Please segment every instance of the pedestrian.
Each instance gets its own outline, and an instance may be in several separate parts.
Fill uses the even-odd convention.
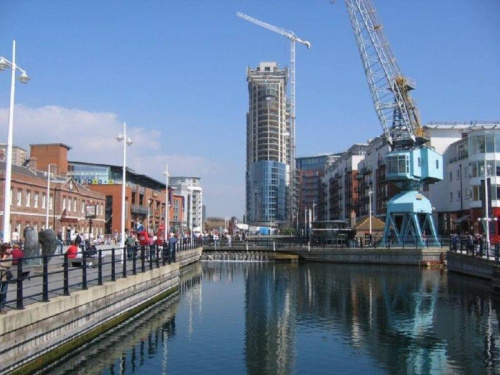
[[[6,300],[7,296],[9,281],[12,277],[7,276],[9,275],[12,264],[11,245],[5,242],[0,249],[0,314],[6,314],[7,312],[5,309]]]
[[[14,245],[15,244],[19,243],[20,237],[20,235],[17,229],[17,227],[12,233],[11,237],[11,241]]]
[[[14,244],[12,247],[11,256],[12,254],[12,265],[16,265],[23,260],[24,256],[24,252],[23,251],[18,244]]]
[[[73,259],[71,258],[76,258],[79,251],[79,249],[76,243],[76,241],[73,241],[66,251],[68,258]]]
[[[60,229],[57,234],[57,247],[59,248],[59,252],[62,256],[63,252],[63,243],[62,232]]]
[[[134,248],[136,241],[132,233],[130,232],[127,237],[125,241],[125,245],[127,249],[127,258],[130,259],[132,258],[133,254]]]
[[[226,235],[227,241],[228,248],[229,247],[231,247],[231,243],[232,239],[231,240],[231,235],[229,233]]]

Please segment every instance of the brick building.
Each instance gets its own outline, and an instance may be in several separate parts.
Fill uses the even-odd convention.
[[[104,197],[105,202],[104,215],[104,233],[109,234],[121,231],[122,178],[123,170],[122,166],[74,161],[68,161],[68,153],[70,147],[61,143],[41,144],[30,145],[30,156],[36,159],[40,169],[46,168],[50,165],[57,166],[59,174],[71,178],[80,185]],[[126,173],[125,204],[125,229],[136,229],[139,224],[146,229],[157,230],[159,226],[164,224],[165,214],[166,188],[165,184],[145,175],[137,173],[128,167]],[[183,220],[185,202],[182,196],[174,194],[173,188],[169,188],[169,216],[170,230],[181,231],[180,224]]]
[[[66,234],[67,229],[88,233],[90,228],[90,221],[86,219],[85,214],[88,205],[96,206],[97,217],[92,220],[92,231],[94,235],[104,234],[104,214],[105,200],[104,196],[79,184],[70,177],[57,175],[55,168],[50,169],[50,185],[47,170],[39,171],[36,161],[33,157],[29,167],[12,165],[11,193],[11,231],[17,230],[22,234],[25,227],[31,226],[38,230],[45,229],[48,217],[48,227]],[[4,215],[5,162],[0,162],[0,207],[2,207],[1,215]]]

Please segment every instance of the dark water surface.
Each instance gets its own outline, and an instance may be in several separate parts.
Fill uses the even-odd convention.
[[[500,374],[500,299],[492,295],[488,283],[443,271],[403,267],[319,264],[242,263],[203,262],[184,269],[178,295],[131,319],[115,330],[102,336],[42,373],[59,374],[343,374]]]

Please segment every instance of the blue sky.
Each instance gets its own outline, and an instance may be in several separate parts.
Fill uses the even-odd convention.
[[[182,0],[74,1],[60,0],[2,0],[0,4],[0,55],[11,60],[12,40],[16,38],[18,64],[29,72],[32,79],[28,85],[17,85],[14,144],[27,148],[30,143],[62,142],[71,146],[70,159],[121,165],[122,159],[121,147],[114,139],[125,121],[135,144],[128,150],[129,166],[163,182],[162,172],[167,162],[172,175],[201,176],[208,216],[241,216],[244,212],[245,116],[248,106],[246,68],[256,66],[261,61],[276,61],[282,66],[289,66],[290,42],[283,37],[236,17],[237,10],[291,31],[312,43],[310,51],[297,44],[297,156],[343,151],[355,142],[363,142],[382,133],[371,100],[344,2],[339,0],[333,5],[327,0]],[[442,121],[500,120],[500,0],[387,0],[374,3],[403,73],[418,82],[414,94],[424,123]],[[10,79],[10,74],[3,72],[0,76],[0,142],[6,142]]]

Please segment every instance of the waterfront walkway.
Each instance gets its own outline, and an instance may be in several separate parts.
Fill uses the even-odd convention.
[[[6,310],[22,309],[27,305],[37,302],[47,302],[56,296],[69,295],[77,290],[84,290],[96,285],[101,285],[106,282],[111,281],[152,270],[177,261],[177,252],[193,249],[196,245],[182,244],[171,251],[167,246],[138,247],[131,251],[130,257],[126,256],[127,250],[111,245],[103,245],[97,246],[98,252],[95,257],[82,257],[82,253],[79,253],[77,258],[69,259],[65,256],[58,253],[52,256],[32,258],[26,258],[22,264],[11,268],[14,277],[9,284],[7,296]],[[63,255],[67,248],[63,247]]]

